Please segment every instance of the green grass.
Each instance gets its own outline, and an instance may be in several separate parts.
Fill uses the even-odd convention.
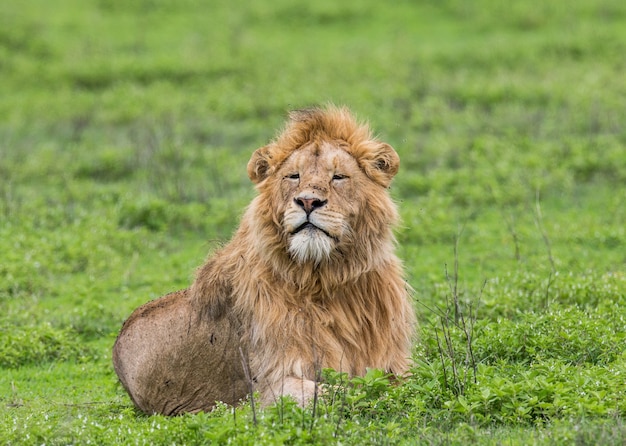
[[[555,2],[431,1],[382,3],[373,1],[257,2],[31,0],[0,3],[0,393],[0,444],[182,444],[205,443],[266,444],[622,444],[626,439],[626,133],[624,122],[626,31],[626,4],[617,0]],[[327,371],[326,381],[336,384],[315,409],[300,410],[288,401],[255,414],[249,405],[170,419],[137,413],[114,375],[109,352],[122,322],[138,304],[187,285],[207,254],[229,238],[253,192],[244,167],[251,153],[274,135],[289,109],[329,102],[348,105],[400,153],[403,166],[391,189],[404,221],[396,234],[421,323],[412,377],[399,384],[376,372],[347,384],[346,377]],[[471,333],[440,318],[452,314],[455,297]]]

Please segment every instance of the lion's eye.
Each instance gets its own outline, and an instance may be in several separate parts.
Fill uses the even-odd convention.
[[[293,174],[288,175],[284,178],[293,179],[291,180],[296,180],[300,178],[300,177],[299,173],[295,173]]]
[[[347,179],[348,177],[347,175],[339,174],[334,174],[332,178],[334,180],[340,180]]]

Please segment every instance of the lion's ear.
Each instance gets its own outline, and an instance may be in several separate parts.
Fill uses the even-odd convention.
[[[400,162],[399,157],[395,151],[389,144],[383,143],[379,143],[376,148],[370,151],[362,160],[363,166],[367,175],[375,181],[385,187],[389,187],[391,181],[398,171]]]
[[[269,176],[271,168],[270,163],[271,156],[267,145],[256,150],[249,161],[247,167],[248,175],[253,183],[258,184]]]

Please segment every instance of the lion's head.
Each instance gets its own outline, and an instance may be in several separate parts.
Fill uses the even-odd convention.
[[[375,253],[381,241],[389,242],[391,236],[390,229],[397,219],[396,209],[386,191],[399,166],[399,159],[392,147],[373,138],[367,126],[356,121],[346,109],[330,107],[326,109],[311,109],[293,112],[284,131],[270,144],[257,150],[248,164],[248,173],[252,181],[257,184],[260,194],[253,206],[259,220],[259,239],[274,241],[274,254],[281,250],[299,265],[309,263],[315,266],[343,262],[356,251]]]

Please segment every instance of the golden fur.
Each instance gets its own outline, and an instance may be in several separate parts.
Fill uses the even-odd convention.
[[[191,287],[184,291],[185,323],[174,329],[156,317],[140,328],[127,321],[114,348],[114,363],[122,382],[140,408],[148,412],[174,413],[209,409],[217,398],[231,403],[234,397],[244,397],[251,385],[261,392],[264,403],[270,403],[279,395],[290,395],[304,405],[313,396],[316,378],[321,368],[332,368],[355,375],[363,375],[367,368],[379,368],[399,375],[407,372],[415,320],[400,262],[394,253],[393,227],[397,220],[397,210],[386,190],[399,167],[399,157],[390,146],[373,138],[367,126],[358,123],[345,108],[329,107],[293,112],[285,129],[272,143],[255,151],[248,165],[248,175],[257,186],[258,194],[246,211],[232,240],[201,267]],[[203,382],[183,382],[170,394],[161,386],[159,391],[150,393],[146,386],[166,380],[174,382],[185,373],[176,372],[176,364],[168,364],[170,371],[154,373],[154,362],[185,329],[206,337],[205,349],[212,352],[214,337],[231,339],[230,346],[220,346],[221,358],[229,357],[230,365],[215,378],[216,361],[206,353],[190,367],[206,370],[205,380],[212,386],[222,379],[222,396],[210,393],[211,401],[203,401],[188,394],[203,388]],[[136,360],[138,339],[154,336],[152,348],[145,342],[142,348],[155,351],[152,358]],[[133,364],[133,377],[124,372],[124,362]],[[198,345],[188,345],[179,351],[197,351]],[[162,411],[160,407],[183,407],[179,410]]]

